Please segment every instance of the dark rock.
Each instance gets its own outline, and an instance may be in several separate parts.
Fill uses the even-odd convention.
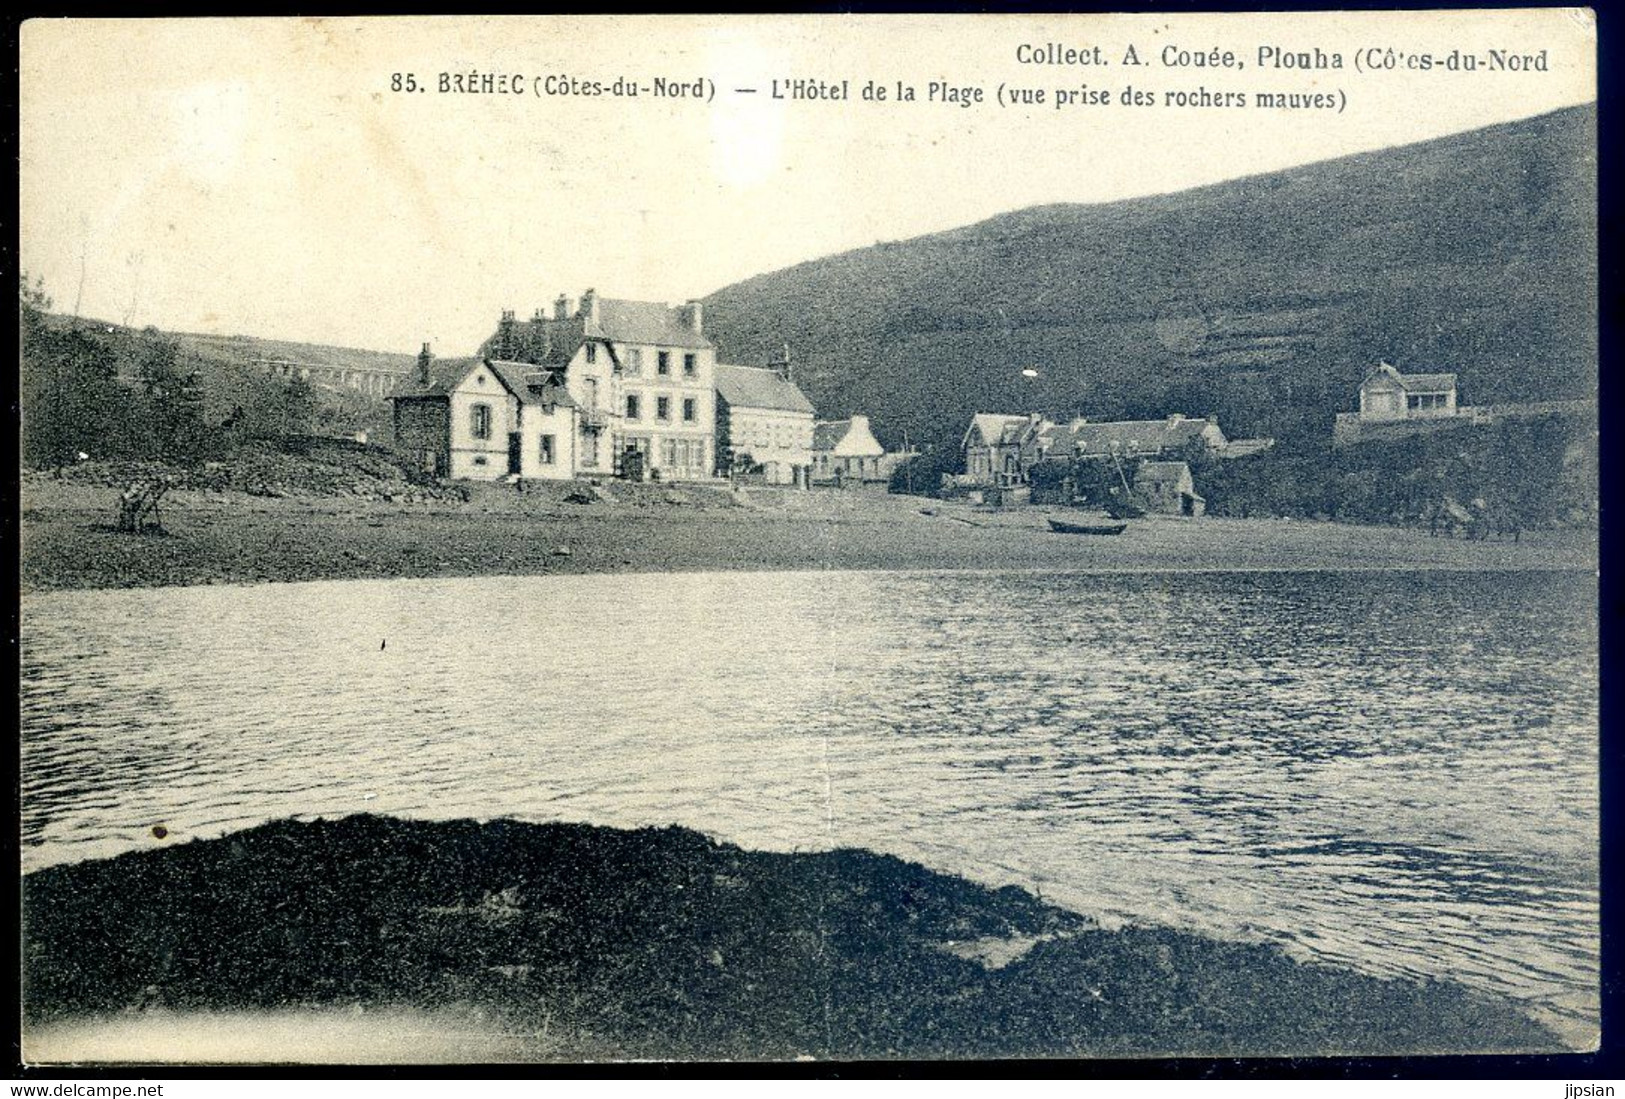
[[[29,1024],[163,1007],[213,1011],[331,1005],[478,1005],[519,1032],[574,1035],[548,1055],[568,1057],[592,1034],[626,1058],[936,1057],[1375,1054],[1554,1050],[1556,1038],[1506,1004],[1445,984],[1389,981],[1293,962],[1271,946],[1219,942],[1160,928],[1102,931],[1083,916],[1044,904],[1018,888],[990,889],[887,856],[849,849],[808,855],[749,852],[680,828],[627,831],[570,824],[422,822],[359,815],[335,821],[276,822],[230,836],[36,871],[23,880],[25,1019]]]

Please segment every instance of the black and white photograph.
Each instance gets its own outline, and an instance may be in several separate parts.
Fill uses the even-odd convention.
[[[21,1066],[346,1066],[966,1062],[1552,1055],[1600,1049],[1597,15],[1581,8],[1407,12],[30,19],[19,32],[19,515]]]

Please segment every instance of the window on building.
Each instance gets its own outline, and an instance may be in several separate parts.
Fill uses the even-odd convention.
[[[626,418],[629,420],[639,420],[641,413],[639,396],[634,394],[630,394],[626,396]]]
[[[485,466],[488,464],[487,459],[484,455],[474,457],[473,464],[477,466]]]
[[[641,376],[642,370],[642,348],[632,348],[627,351],[626,362],[626,375],[631,376]]]
[[[657,351],[657,375],[666,376],[670,374],[670,352],[663,350]]]
[[[670,398],[665,396],[660,396],[656,398],[656,418],[662,421],[666,421],[670,419]]]
[[[551,434],[541,434],[539,438],[539,460],[541,465],[553,465],[555,461],[555,436]]]
[[[664,466],[672,468],[696,469],[704,466],[704,444],[702,440],[669,439],[662,441],[661,452]]]
[[[697,401],[693,398],[683,398],[682,419],[686,422],[694,422],[697,417]]]
[[[586,363],[591,364],[596,363],[597,355],[597,345],[591,341],[586,344]]]
[[[697,366],[697,356],[693,353],[685,353],[683,357],[683,372],[685,376],[692,377],[696,374]]]
[[[471,406],[471,433],[473,438],[482,440],[491,438],[491,408],[488,404],[480,403]]]

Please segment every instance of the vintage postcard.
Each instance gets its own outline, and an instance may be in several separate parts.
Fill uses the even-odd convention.
[[[1599,1045],[1596,16],[1581,8],[1407,13],[36,20],[20,27],[22,1057],[25,1063],[405,1063],[1345,1056],[1584,1051]]]

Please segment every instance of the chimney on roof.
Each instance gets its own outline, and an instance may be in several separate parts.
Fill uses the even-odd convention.
[[[427,387],[431,381],[430,368],[433,357],[428,342],[424,342],[417,359],[416,370],[416,379],[418,386]]]
[[[680,321],[682,325],[697,334],[703,334],[703,303],[696,299],[690,299],[679,310]]]
[[[784,343],[778,357],[768,362],[768,368],[772,370],[786,381],[793,383],[793,370],[789,343]]]
[[[590,288],[582,292],[579,304],[579,314],[590,326],[595,327],[599,324],[599,305],[595,290]]]
[[[504,309],[501,314],[497,344],[495,350],[497,358],[506,360],[512,357],[514,344],[515,312],[510,309]]]
[[[532,322],[543,322],[546,318],[545,310],[541,307],[537,307],[534,312],[532,319]]]
[[[554,303],[554,319],[561,321],[568,319],[570,302],[568,298],[565,294],[561,293],[556,299]]]

